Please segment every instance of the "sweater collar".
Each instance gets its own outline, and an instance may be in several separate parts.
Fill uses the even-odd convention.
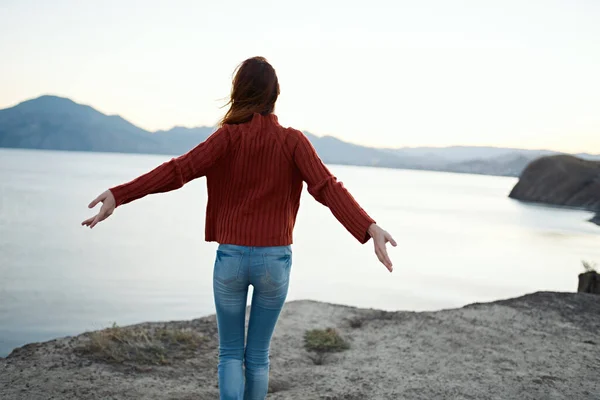
[[[275,124],[275,125],[279,125],[278,119],[277,115],[273,113],[266,115],[266,116],[256,112],[253,115],[252,121],[262,121],[266,120]]]

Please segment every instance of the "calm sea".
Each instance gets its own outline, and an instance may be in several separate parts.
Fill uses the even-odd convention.
[[[204,179],[192,182],[179,191],[148,197],[118,209],[112,217],[92,231],[80,226],[81,221],[92,214],[85,205],[107,187],[129,180],[170,158],[163,156],[0,150],[0,357],[21,344],[103,328],[115,322],[122,325],[145,321],[189,319],[213,313],[211,275],[216,244],[203,242],[203,232],[206,192]],[[289,300],[308,299],[391,310],[433,310],[521,295],[538,290],[575,291],[582,258],[600,261],[600,228],[587,222],[590,213],[521,204],[506,197],[517,179],[497,177],[339,166],[330,167],[378,222],[393,234],[400,245],[390,252],[396,268],[390,275],[372,253],[371,244],[360,246],[333,217],[328,210],[304,193],[295,233],[294,260]]]

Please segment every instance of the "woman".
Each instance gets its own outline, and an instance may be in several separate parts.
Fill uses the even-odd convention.
[[[81,223],[92,228],[111,215],[115,208],[150,194],[175,190],[192,180],[203,176],[207,177],[208,201],[206,213],[205,240],[219,243],[213,275],[213,285],[219,336],[219,355],[218,374],[221,399],[265,399],[268,387],[270,341],[279,315],[287,295],[291,262],[292,234],[299,205],[303,182],[307,183],[308,190],[315,199],[326,206],[351,234],[364,245],[372,237],[377,258],[392,272],[392,265],[386,250],[386,243],[396,244],[390,235],[377,225],[322,163],[310,142],[300,131],[280,126],[273,112],[279,93],[278,79],[272,66],[263,57],[254,57],[243,62],[238,68],[233,81],[229,107],[217,130],[205,141],[187,153],[164,164],[130,182],[107,190],[90,203],[90,209],[103,202],[99,214]],[[244,346],[246,301],[249,284],[254,287],[246,346]]]

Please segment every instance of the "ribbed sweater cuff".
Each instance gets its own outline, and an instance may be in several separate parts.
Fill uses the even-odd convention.
[[[360,229],[353,233],[353,235],[361,244],[365,244],[369,241],[371,237],[368,232],[368,230],[371,225],[377,223],[365,213],[363,213],[360,217],[358,221],[357,220]]]
[[[115,199],[116,206],[114,207],[118,207],[126,203],[125,191],[122,185],[121,186],[117,186],[109,189],[113,195]]]

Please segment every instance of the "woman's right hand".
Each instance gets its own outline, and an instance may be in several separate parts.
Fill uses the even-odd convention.
[[[373,238],[374,249],[376,254],[380,262],[391,272],[393,271],[392,263],[388,255],[386,245],[389,242],[392,246],[396,247],[397,243],[388,232],[384,230],[376,224],[372,224],[368,230],[369,235]]]
[[[107,190],[101,194],[88,205],[90,209],[94,208],[98,203],[103,202],[102,206],[98,214],[82,222],[82,226],[88,226],[92,228],[102,221],[109,217],[114,211],[116,207],[116,201],[113,194],[110,190]]]

